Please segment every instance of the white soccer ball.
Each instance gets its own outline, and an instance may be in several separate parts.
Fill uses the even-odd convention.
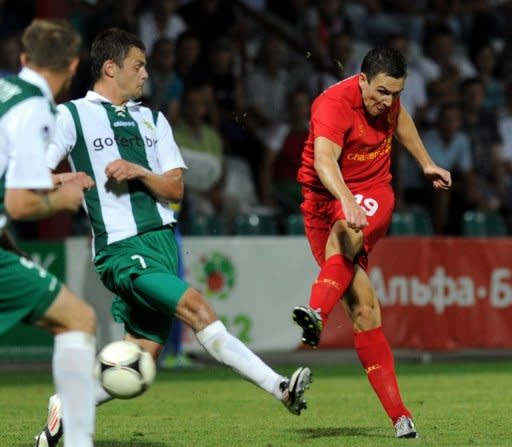
[[[99,353],[97,357],[97,365],[98,377],[103,388],[113,397],[121,399],[130,399],[138,396],[145,392],[154,380],[156,373],[156,365],[151,355],[133,342],[123,340],[110,343],[103,348]]]

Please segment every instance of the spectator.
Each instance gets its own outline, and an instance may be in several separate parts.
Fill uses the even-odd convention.
[[[387,45],[400,51],[406,59],[408,64],[408,73],[407,80],[405,87],[400,96],[401,102],[414,120],[421,122],[423,114],[427,105],[427,100],[425,79],[421,72],[411,63],[410,41],[404,34],[394,34],[387,37]]]
[[[450,28],[446,27],[438,27],[425,34],[424,56],[420,58],[418,68],[425,78],[426,82],[433,81],[445,76],[455,76],[461,80],[476,76],[476,70],[464,53],[464,52],[457,49],[457,42]]]
[[[286,107],[286,99],[288,91],[289,76],[284,64],[285,58],[285,48],[283,42],[278,38],[271,36],[267,36],[262,43],[258,65],[249,74],[246,79],[246,92],[248,100],[249,112],[249,118],[257,133],[264,141],[267,132],[271,131],[274,124],[284,116]]]
[[[351,32],[351,26],[349,20],[343,13],[343,4],[341,0],[321,0],[312,3],[305,18],[306,22],[302,25],[303,29],[302,31],[306,37],[306,44],[312,53],[312,57],[325,67],[330,66],[329,57],[329,39],[334,34],[338,34],[342,32]]]
[[[301,164],[302,151],[308,134],[311,99],[306,90],[296,90],[290,94],[288,101],[288,118],[286,122],[281,122],[277,127],[273,138],[267,140],[264,161],[260,180],[263,193],[263,204],[273,208],[277,206],[285,214],[300,213],[299,206],[302,201],[301,188],[296,179],[298,170]]]
[[[188,169],[185,173],[184,181],[188,192],[185,198],[185,206],[190,215],[210,215],[221,212],[223,204],[222,195],[222,184],[224,172],[224,155],[221,137],[216,129],[205,123],[207,108],[204,90],[199,86],[186,90],[182,99],[182,103],[180,120],[174,126],[174,135]]]
[[[20,69],[20,63],[19,56],[20,58],[21,47],[18,35],[5,36],[7,37],[0,38],[0,77],[4,77],[10,75],[18,73]]]
[[[261,165],[262,145],[248,125],[246,99],[241,77],[237,75],[234,64],[235,54],[234,42],[228,38],[221,38],[212,44],[209,56],[209,67],[206,71],[205,80],[205,89],[213,98],[213,113],[209,113],[210,122],[217,122],[225,144],[226,162],[226,171],[227,175],[224,193],[233,199],[245,201],[249,207],[258,203],[256,184]]]
[[[354,41],[349,33],[344,32],[331,35],[329,42],[329,57],[328,59],[329,65],[322,70],[316,70],[312,73],[306,73],[308,81],[302,84],[307,84],[311,96],[314,97],[333,84],[344,78],[352,75],[358,72],[360,67],[360,62],[368,49],[365,43]]]
[[[208,111],[208,96],[202,86],[196,86],[186,90],[183,97],[181,111],[181,118],[174,127],[174,135],[188,169],[185,174],[184,179],[187,191],[184,203],[184,219],[199,215],[208,215],[219,214],[227,231],[231,229],[236,215],[248,212],[257,202],[247,165],[242,160],[230,157],[226,157],[221,136],[217,129],[205,122]]]
[[[235,55],[233,42],[228,38],[221,38],[214,42],[211,48],[209,56],[209,68],[206,75],[206,81],[212,88],[215,102],[220,114],[220,125],[231,119],[234,113],[242,114],[246,105],[245,95],[241,78],[234,73],[234,61]]]
[[[113,27],[117,27],[138,35],[139,29],[139,12],[141,0],[125,0],[121,1],[102,1],[96,2],[91,14],[89,17],[83,30],[85,48],[89,48],[96,34],[106,29]],[[82,7],[85,2],[81,1]],[[83,96],[81,92],[79,96]]]
[[[289,25],[296,27],[300,23],[304,23],[304,18],[308,12],[308,0],[282,0],[278,1],[268,1],[267,9]]]
[[[424,12],[424,32],[423,36],[424,40],[428,39],[434,29],[444,28],[456,41],[462,41],[464,38],[464,26],[463,26],[461,2],[456,0],[455,1],[449,0],[429,0],[427,9]]]
[[[450,191],[434,192],[425,184],[422,172],[417,168],[417,164],[409,157],[405,158],[401,173],[403,179],[401,183],[404,190],[405,200],[408,206],[416,205],[425,206],[431,210],[434,232],[441,235],[446,234],[460,234],[460,219],[463,213],[474,200],[474,185],[473,162],[469,137],[461,129],[461,112],[457,104],[444,104],[440,109],[435,127],[422,133],[423,142],[428,149],[434,163],[452,172],[452,187]]]
[[[505,92],[505,107],[500,112],[497,122],[497,126],[503,145],[503,155],[506,174],[506,205],[508,209],[508,213],[510,214],[512,210],[512,82],[509,82],[506,87]]]
[[[204,83],[204,70],[202,69],[200,60],[202,52],[201,42],[198,35],[195,32],[188,30],[179,35],[175,43],[176,60],[175,69],[177,73],[185,83],[185,87],[190,86],[196,86]]]
[[[494,113],[505,105],[505,95],[503,82],[495,76],[496,66],[496,53],[491,45],[484,44],[478,47],[473,57],[473,62],[478,72],[478,76],[483,84],[485,91],[484,103],[483,106],[488,110]]]
[[[367,39],[374,45],[380,45],[387,35],[392,34],[402,34],[409,40],[416,42],[421,42],[423,27],[423,19],[421,16],[421,2],[413,2],[405,0],[389,0],[385,1],[369,0],[365,0],[367,17],[365,24]]]
[[[497,43],[502,47],[501,58],[500,56],[498,71],[500,75],[500,78],[506,81],[512,79],[512,28],[509,23],[512,23],[512,2],[508,1],[502,7],[500,11],[501,13],[501,18],[503,25],[503,39]]]
[[[175,61],[175,45],[170,39],[164,38],[156,40],[153,46],[150,57],[148,70],[150,74],[149,82],[145,84],[148,88],[144,95],[149,98],[150,107],[154,109],[163,111],[172,125],[177,119],[179,114],[179,105],[183,94],[184,86],[181,78],[174,69]]]
[[[204,62],[213,42],[222,37],[228,36],[235,33],[237,25],[233,2],[225,0],[193,0],[179,8],[179,13],[186,23],[188,27],[196,32],[200,40],[203,51]]]
[[[147,49],[151,49],[155,41],[161,38],[166,38],[174,41],[183,32],[187,29],[185,22],[176,12],[179,5],[179,0],[151,0],[150,8],[141,15],[139,21],[139,35],[144,44]]]
[[[426,87],[427,93],[427,103],[423,115],[422,127],[427,128],[435,125],[438,120],[439,110],[445,105],[458,103],[459,99],[459,93],[455,78],[451,77],[446,77],[429,82]]]
[[[22,32],[24,27],[29,24],[31,20],[35,17],[35,2],[19,1],[12,1],[0,0],[0,38],[9,36],[20,33]]]
[[[485,94],[485,88],[483,82],[478,78],[473,78],[465,81],[461,84],[461,104],[463,112],[462,117],[462,128],[470,138],[474,165],[477,169],[474,174],[476,183],[475,198],[477,208],[488,211],[497,211],[502,208],[505,197],[504,164],[501,140],[498,132],[496,114],[484,108]]]

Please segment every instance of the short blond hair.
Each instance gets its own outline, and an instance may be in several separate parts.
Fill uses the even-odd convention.
[[[36,19],[23,31],[22,40],[23,51],[26,55],[28,64],[41,68],[57,71],[65,70],[73,59],[78,57],[81,44],[81,39],[79,34],[74,30],[69,22],[62,20],[56,20]]]

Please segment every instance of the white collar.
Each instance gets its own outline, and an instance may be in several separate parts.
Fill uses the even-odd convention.
[[[21,79],[35,86],[40,88],[44,95],[47,99],[54,103],[54,99],[53,94],[46,79],[40,74],[34,70],[25,66],[21,70],[18,75]]]
[[[111,103],[113,102],[98,93],[94,91],[90,90],[89,90],[84,98],[92,102],[104,102]],[[137,106],[141,104],[141,101],[137,101],[129,100],[124,106],[129,108],[132,107]]]

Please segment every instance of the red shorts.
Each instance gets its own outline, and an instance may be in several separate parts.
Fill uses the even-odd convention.
[[[328,199],[322,195],[303,188],[304,199],[301,205],[301,210],[304,217],[305,232],[317,263],[322,266],[325,261],[325,250],[330,231],[336,221],[345,219],[340,200]],[[362,191],[352,191],[358,202],[366,212],[368,224],[363,230],[363,252],[358,259],[359,265],[367,271],[368,265],[368,255],[379,239],[386,235],[391,220],[395,202],[393,188],[389,185],[381,185]]]

